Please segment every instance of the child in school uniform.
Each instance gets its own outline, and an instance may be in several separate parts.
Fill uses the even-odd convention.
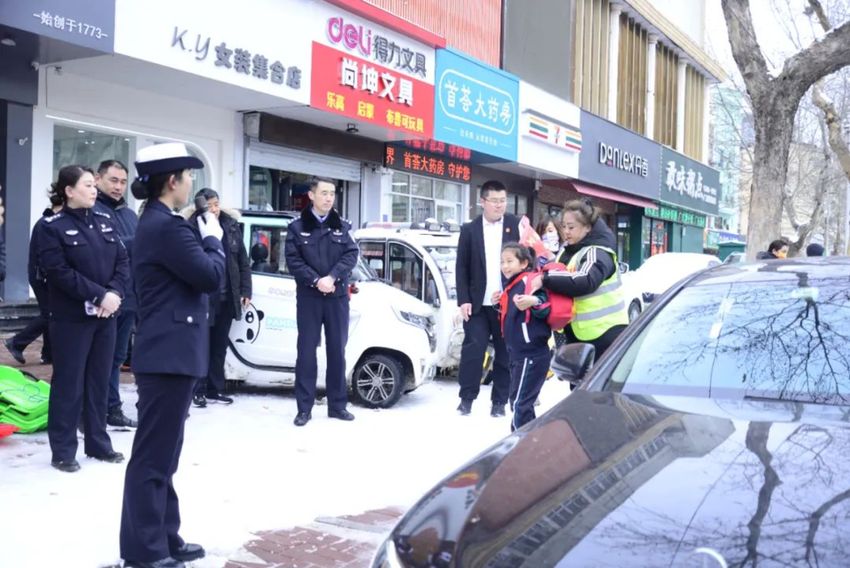
[[[503,292],[499,293],[498,302],[501,312],[502,332],[509,352],[511,377],[510,398],[514,414],[511,426],[512,431],[521,427],[535,418],[534,405],[546,378],[550,362],[549,340],[552,332],[546,321],[549,311],[547,295],[543,289],[532,295],[526,295],[525,291],[535,265],[534,253],[531,249],[517,243],[507,243],[501,251],[501,268],[503,276]],[[497,299],[494,293],[494,304]]]

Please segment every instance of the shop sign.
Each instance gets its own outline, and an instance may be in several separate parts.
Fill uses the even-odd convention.
[[[472,152],[470,149],[441,142],[434,140],[423,140],[414,139],[410,140],[406,140],[400,143],[410,148],[425,151],[433,154],[467,162],[471,162],[472,158]]]
[[[583,147],[580,158],[579,179],[602,187],[614,189],[629,194],[652,200],[658,199],[659,195],[658,181],[660,166],[661,146],[655,142],[590,113],[581,110],[581,125],[583,141]]]
[[[720,198],[720,175],[718,171],[668,148],[664,147],[662,151],[662,170],[660,178],[660,199],[669,203],[685,207],[711,215],[717,215]]]
[[[115,0],[0,0],[0,24],[16,28],[69,43],[90,48],[107,53],[112,53],[114,49],[115,21]]]
[[[436,99],[434,114],[434,139],[461,146],[509,161],[517,161],[517,146],[519,83],[516,77],[468,58],[452,50],[442,49],[437,51],[437,69],[435,81]]]
[[[384,166],[398,171],[402,171],[430,177],[435,177],[460,183],[470,183],[471,173],[470,165],[458,159],[453,159],[410,148],[405,145],[387,143],[385,149]]]
[[[312,69],[311,106],[360,121],[385,127],[428,138],[433,135],[433,87],[425,82],[405,76],[361,58],[314,42],[313,46]]]
[[[728,232],[714,230],[706,230],[706,235],[705,244],[706,248],[718,248],[720,244],[731,243],[746,244],[746,236]]]
[[[541,140],[557,148],[573,152],[580,152],[582,148],[582,138],[580,128],[569,125],[562,125],[537,115],[530,113],[524,115],[524,126],[521,135],[530,137],[536,140]]]
[[[517,163],[535,171],[567,178],[578,178],[580,153],[585,143],[582,131],[580,108],[524,81],[520,81],[519,94],[519,107],[521,115],[519,130]]]
[[[644,215],[648,217],[685,225],[695,226],[702,228],[706,228],[706,216],[697,213],[663,205],[659,205],[657,209],[647,208],[644,209]]]

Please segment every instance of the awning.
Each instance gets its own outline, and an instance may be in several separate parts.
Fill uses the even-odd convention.
[[[654,209],[658,209],[658,205],[651,201],[637,196],[627,194],[617,191],[598,187],[572,180],[546,180],[546,184],[573,190],[582,194],[631,205],[636,207]]]

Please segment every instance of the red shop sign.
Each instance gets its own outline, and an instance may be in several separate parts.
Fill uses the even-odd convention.
[[[434,105],[434,86],[417,80],[371,62],[314,42],[312,55],[311,106],[360,121],[427,138],[433,137]]]

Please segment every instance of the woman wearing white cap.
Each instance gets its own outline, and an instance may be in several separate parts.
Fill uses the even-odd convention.
[[[139,150],[135,164],[139,177],[132,185],[134,197],[148,200],[138,226],[132,257],[139,308],[132,366],[138,388],[138,428],[126,473],[120,536],[121,555],[127,568],[182,568],[183,563],[203,557],[205,553],[200,545],[185,543],[179,535],[180,522],[179,505],[172,478],[177,469],[183,441],[184,426],[196,381],[207,374],[209,359],[209,328],[207,324],[207,295],[220,289],[225,267],[225,258],[221,242],[223,232],[215,216],[206,213],[194,226],[174,211],[187,203],[192,189],[193,169],[203,168],[203,162],[189,155],[183,143],[167,143]]]

